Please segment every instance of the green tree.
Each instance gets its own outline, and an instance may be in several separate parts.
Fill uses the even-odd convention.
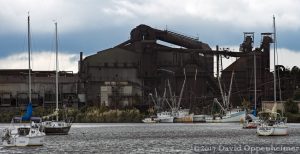
[[[290,99],[289,100],[285,102],[284,107],[285,107],[285,111],[291,113],[298,113],[299,111],[298,104]]]
[[[295,90],[293,97],[293,100],[300,100],[300,88],[296,89],[298,90]]]

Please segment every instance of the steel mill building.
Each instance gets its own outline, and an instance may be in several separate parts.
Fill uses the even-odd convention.
[[[104,105],[113,108],[119,108],[128,107],[147,108],[152,104],[149,94],[162,96],[169,83],[174,95],[179,96],[184,80],[182,103],[182,107],[189,108],[194,112],[197,110],[204,110],[212,104],[213,98],[221,99],[220,84],[225,94],[229,92],[230,82],[231,84],[231,100],[234,106],[241,105],[242,100],[254,101],[254,77],[253,72],[256,67],[257,95],[257,101],[272,100],[273,90],[273,70],[270,70],[270,47],[273,42],[272,33],[262,33],[261,38],[261,44],[256,48],[254,48],[254,33],[244,33],[244,40],[241,45],[239,52],[233,52],[228,49],[221,49],[217,46],[212,48],[207,44],[200,41],[196,38],[184,35],[167,30],[161,30],[152,28],[146,25],[139,25],[132,30],[130,34],[130,39],[112,48],[97,52],[96,54],[83,58],[82,53],[80,54],[79,65],[79,69],[77,74],[70,72],[60,72],[59,82],[60,104],[77,107],[84,105]],[[0,107],[15,107],[24,106],[28,97],[28,79],[27,75],[28,70],[0,70]],[[50,71],[33,71],[32,84],[33,102],[35,106],[49,106],[54,105],[55,97],[55,85],[54,72]],[[298,80],[291,83],[284,79],[281,81],[282,87],[282,99],[288,99],[296,88],[295,84],[299,84]],[[229,57],[237,57],[236,61],[226,68],[222,69],[222,59]],[[254,65],[254,56],[256,61],[256,65]],[[219,76],[221,80],[217,80]],[[283,67],[278,66],[278,69]]]

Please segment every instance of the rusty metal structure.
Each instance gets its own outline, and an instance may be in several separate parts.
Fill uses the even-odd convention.
[[[149,94],[154,92],[155,88],[161,94],[166,86],[166,81],[170,80],[172,87],[178,96],[183,80],[183,68],[185,68],[187,77],[182,102],[183,107],[198,110],[206,110],[205,107],[211,105],[213,98],[221,98],[217,78],[220,77],[224,89],[229,87],[232,71],[235,74],[233,80],[231,101],[233,106],[241,106],[241,101],[246,100],[252,103],[254,102],[254,55],[256,60],[256,66],[257,96],[256,100],[259,104],[264,100],[271,100],[273,96],[273,75],[270,69],[270,49],[273,42],[273,33],[261,33],[261,39],[259,47],[254,48],[254,32],[244,32],[244,40],[240,46],[240,52],[233,52],[228,49],[221,49],[217,46],[214,50],[207,44],[202,42],[195,38],[187,36],[167,30],[159,30],[146,25],[139,25],[132,30],[130,34],[130,39],[112,48],[97,53],[80,60],[79,74],[80,84],[79,92],[85,94],[87,102],[94,103],[101,103],[101,91],[100,87],[106,82],[127,82],[141,92],[132,94],[128,97],[138,96],[140,101],[139,105],[147,105],[149,102]],[[238,59],[228,67],[221,71],[220,65],[222,57],[235,57]],[[288,99],[291,94],[283,93],[282,99]],[[213,69],[216,62],[216,70]],[[282,83],[288,83],[284,79]],[[290,85],[282,85],[285,88]],[[115,96],[113,94],[109,97]]]
[[[254,77],[255,79],[254,72],[254,65],[256,65],[256,84],[257,88],[256,90],[257,96],[257,101],[260,102],[263,100],[271,100],[273,95],[271,89],[273,82],[272,80],[273,76],[270,70],[270,46],[273,41],[272,37],[272,33],[261,33],[261,45],[257,48],[253,48],[254,36],[254,32],[245,32],[244,35],[244,40],[240,47],[240,52],[245,54],[248,56],[243,56],[238,59],[224,70],[222,70],[222,79],[225,83],[225,86],[229,87],[229,82],[231,77],[231,73],[234,71],[235,75],[234,76],[233,84],[232,89],[233,87],[232,101],[236,106],[242,104],[240,103],[244,100],[252,102],[254,105]],[[254,56],[257,59],[254,62]],[[256,64],[253,63],[256,62]]]
[[[209,45],[200,41],[196,38],[190,37],[167,30],[158,30],[146,25],[139,25],[130,32],[130,39],[118,45],[113,48],[98,52],[97,54],[89,56],[84,59],[80,59],[79,75],[80,81],[80,92],[86,94],[87,102],[96,103],[100,102],[100,87],[106,82],[127,82],[141,90],[141,104],[147,104],[149,97],[149,93],[153,93],[155,87],[158,91],[162,91],[166,85],[166,80],[170,80],[176,94],[178,94],[183,81],[183,68],[185,68],[187,73],[187,77],[183,102],[183,106],[191,106],[194,104],[210,103],[213,97],[217,97],[220,95],[219,90],[214,74],[214,55],[220,55],[234,57],[245,57],[250,54],[246,50],[250,50],[245,41],[245,52],[232,52],[227,49],[225,50],[212,50]]]
[[[190,108],[194,113],[207,112],[214,98],[221,98],[217,77],[221,79],[223,89],[228,89],[231,79],[231,75],[234,70],[231,101],[233,106],[240,106],[243,100],[254,102],[254,55],[256,60],[257,102],[272,100],[273,96],[273,74],[270,68],[270,49],[273,42],[272,33],[262,33],[260,46],[254,49],[254,33],[250,32],[244,33],[244,40],[240,46],[240,52],[233,52],[228,49],[221,49],[217,46],[214,50],[207,44],[200,41],[196,38],[184,35],[167,30],[159,30],[146,25],[139,25],[132,30],[130,34],[130,39],[112,48],[97,52],[96,54],[83,58],[82,52],[80,55],[78,74],[68,73],[62,73],[61,83],[62,99],[68,102],[75,102],[71,98],[83,105],[103,105],[115,108],[130,106],[138,107],[139,109],[148,108],[151,101],[149,94],[154,93],[156,88],[158,93],[163,93],[164,89],[167,85],[167,80],[171,82],[172,90],[178,97],[184,78],[183,68],[186,72],[186,80],[182,99],[181,103],[183,108]],[[26,89],[27,81],[25,72],[29,70],[0,70],[0,107],[19,106],[28,99],[28,94],[21,92],[17,87],[21,87]],[[33,79],[34,85],[40,85],[32,90],[37,97],[36,106],[48,104],[51,104],[53,92],[49,92],[53,89],[53,82],[52,72],[35,71],[33,75]],[[282,88],[282,100],[290,98],[296,88],[300,87],[298,78],[294,78],[292,83],[289,79],[292,77],[287,73],[281,81],[281,89],[277,88],[279,93]],[[235,57],[238,59],[223,70],[220,66],[223,57]],[[280,72],[287,72],[283,66],[276,66]]]
[[[166,30],[160,30],[152,28],[146,25],[139,25],[131,31],[131,38],[113,48],[98,52],[97,54],[87,57],[83,60],[80,60],[80,67],[79,76],[82,82],[81,86],[83,90],[82,92],[87,94],[86,97],[88,102],[98,102],[99,98],[100,86],[107,81],[126,81],[139,88],[142,92],[142,103],[146,103],[149,97],[148,94],[153,92],[154,88],[158,88],[158,90],[162,90],[165,86],[166,79],[169,79],[174,87],[172,88],[178,93],[183,80],[183,67],[187,70],[187,87],[185,95],[191,95],[189,98],[196,98],[200,99],[201,97],[212,96],[215,90],[210,89],[211,85],[214,85],[213,68],[213,55],[210,47],[197,39]],[[199,50],[203,51],[203,55],[193,51],[194,50]],[[177,47],[171,47],[165,44],[177,45]],[[184,102],[188,102],[186,96]]]

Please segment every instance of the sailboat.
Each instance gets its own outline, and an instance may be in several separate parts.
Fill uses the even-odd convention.
[[[3,146],[9,147],[14,146],[41,146],[43,145],[45,133],[41,132],[40,129],[40,125],[36,124],[33,120],[30,124],[26,123],[17,124],[14,120],[18,119],[21,123],[23,121],[27,121],[31,120],[32,116],[31,87],[31,76],[30,55],[31,50],[30,35],[30,16],[28,16],[28,49],[29,69],[29,73],[28,71],[29,77],[29,89],[28,87],[29,93],[29,102],[28,104],[26,113],[21,117],[13,118],[11,124],[9,128],[4,129],[2,137],[2,142]]]
[[[256,51],[253,51],[253,56],[254,68],[254,72],[253,70],[254,74],[254,110],[252,114],[247,114],[245,118],[245,123],[244,121],[243,126],[242,128],[247,129],[256,129],[260,122],[260,120],[257,116],[256,118],[257,108],[257,92],[256,83],[257,85],[256,80]]]
[[[259,126],[257,128],[257,132],[256,130],[257,135],[262,136],[281,136],[288,135],[288,126],[286,125],[287,121],[287,118],[281,116],[277,111],[276,91],[276,66],[275,68],[276,60],[276,37],[275,18],[273,15],[273,26],[274,30],[273,35],[274,33],[274,104],[272,110],[268,110],[261,112],[258,114],[261,120],[261,122]]]
[[[59,115],[58,110],[59,112],[58,103],[58,44],[57,27],[57,22],[55,22],[55,37],[56,41],[55,44],[56,50],[56,109],[53,114],[46,116],[43,117],[43,119],[48,119],[55,116],[56,118],[56,120],[52,121],[43,121],[42,123],[42,127],[47,135],[67,135],[71,127],[72,124],[69,120],[68,122],[64,121],[59,121]]]

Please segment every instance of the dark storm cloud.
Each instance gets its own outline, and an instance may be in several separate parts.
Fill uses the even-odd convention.
[[[231,46],[239,46],[243,39],[243,32],[255,32],[255,46],[259,46],[261,32],[272,32],[272,16],[275,14],[278,28],[278,47],[287,49],[291,49],[295,52],[300,51],[300,45],[297,41],[300,36],[300,13],[299,11],[300,1],[294,0],[288,0],[284,1],[276,0],[212,0],[210,1],[202,0],[112,0],[108,1],[104,0],[54,0],[49,1],[31,0],[24,1],[20,0],[10,1],[0,0],[1,7],[0,12],[1,29],[0,30],[0,60],[11,55],[27,51],[27,39],[26,35],[27,27],[27,12],[30,11],[31,20],[32,42],[33,52],[44,51],[53,52],[54,28],[53,20],[57,20],[58,24],[60,43],[60,52],[73,55],[83,51],[85,55],[89,55],[101,50],[112,47],[127,40],[130,36],[130,30],[140,24],[146,24],[154,28],[171,30],[191,36],[199,37],[199,40],[207,43],[214,49],[216,44],[222,47]]]

